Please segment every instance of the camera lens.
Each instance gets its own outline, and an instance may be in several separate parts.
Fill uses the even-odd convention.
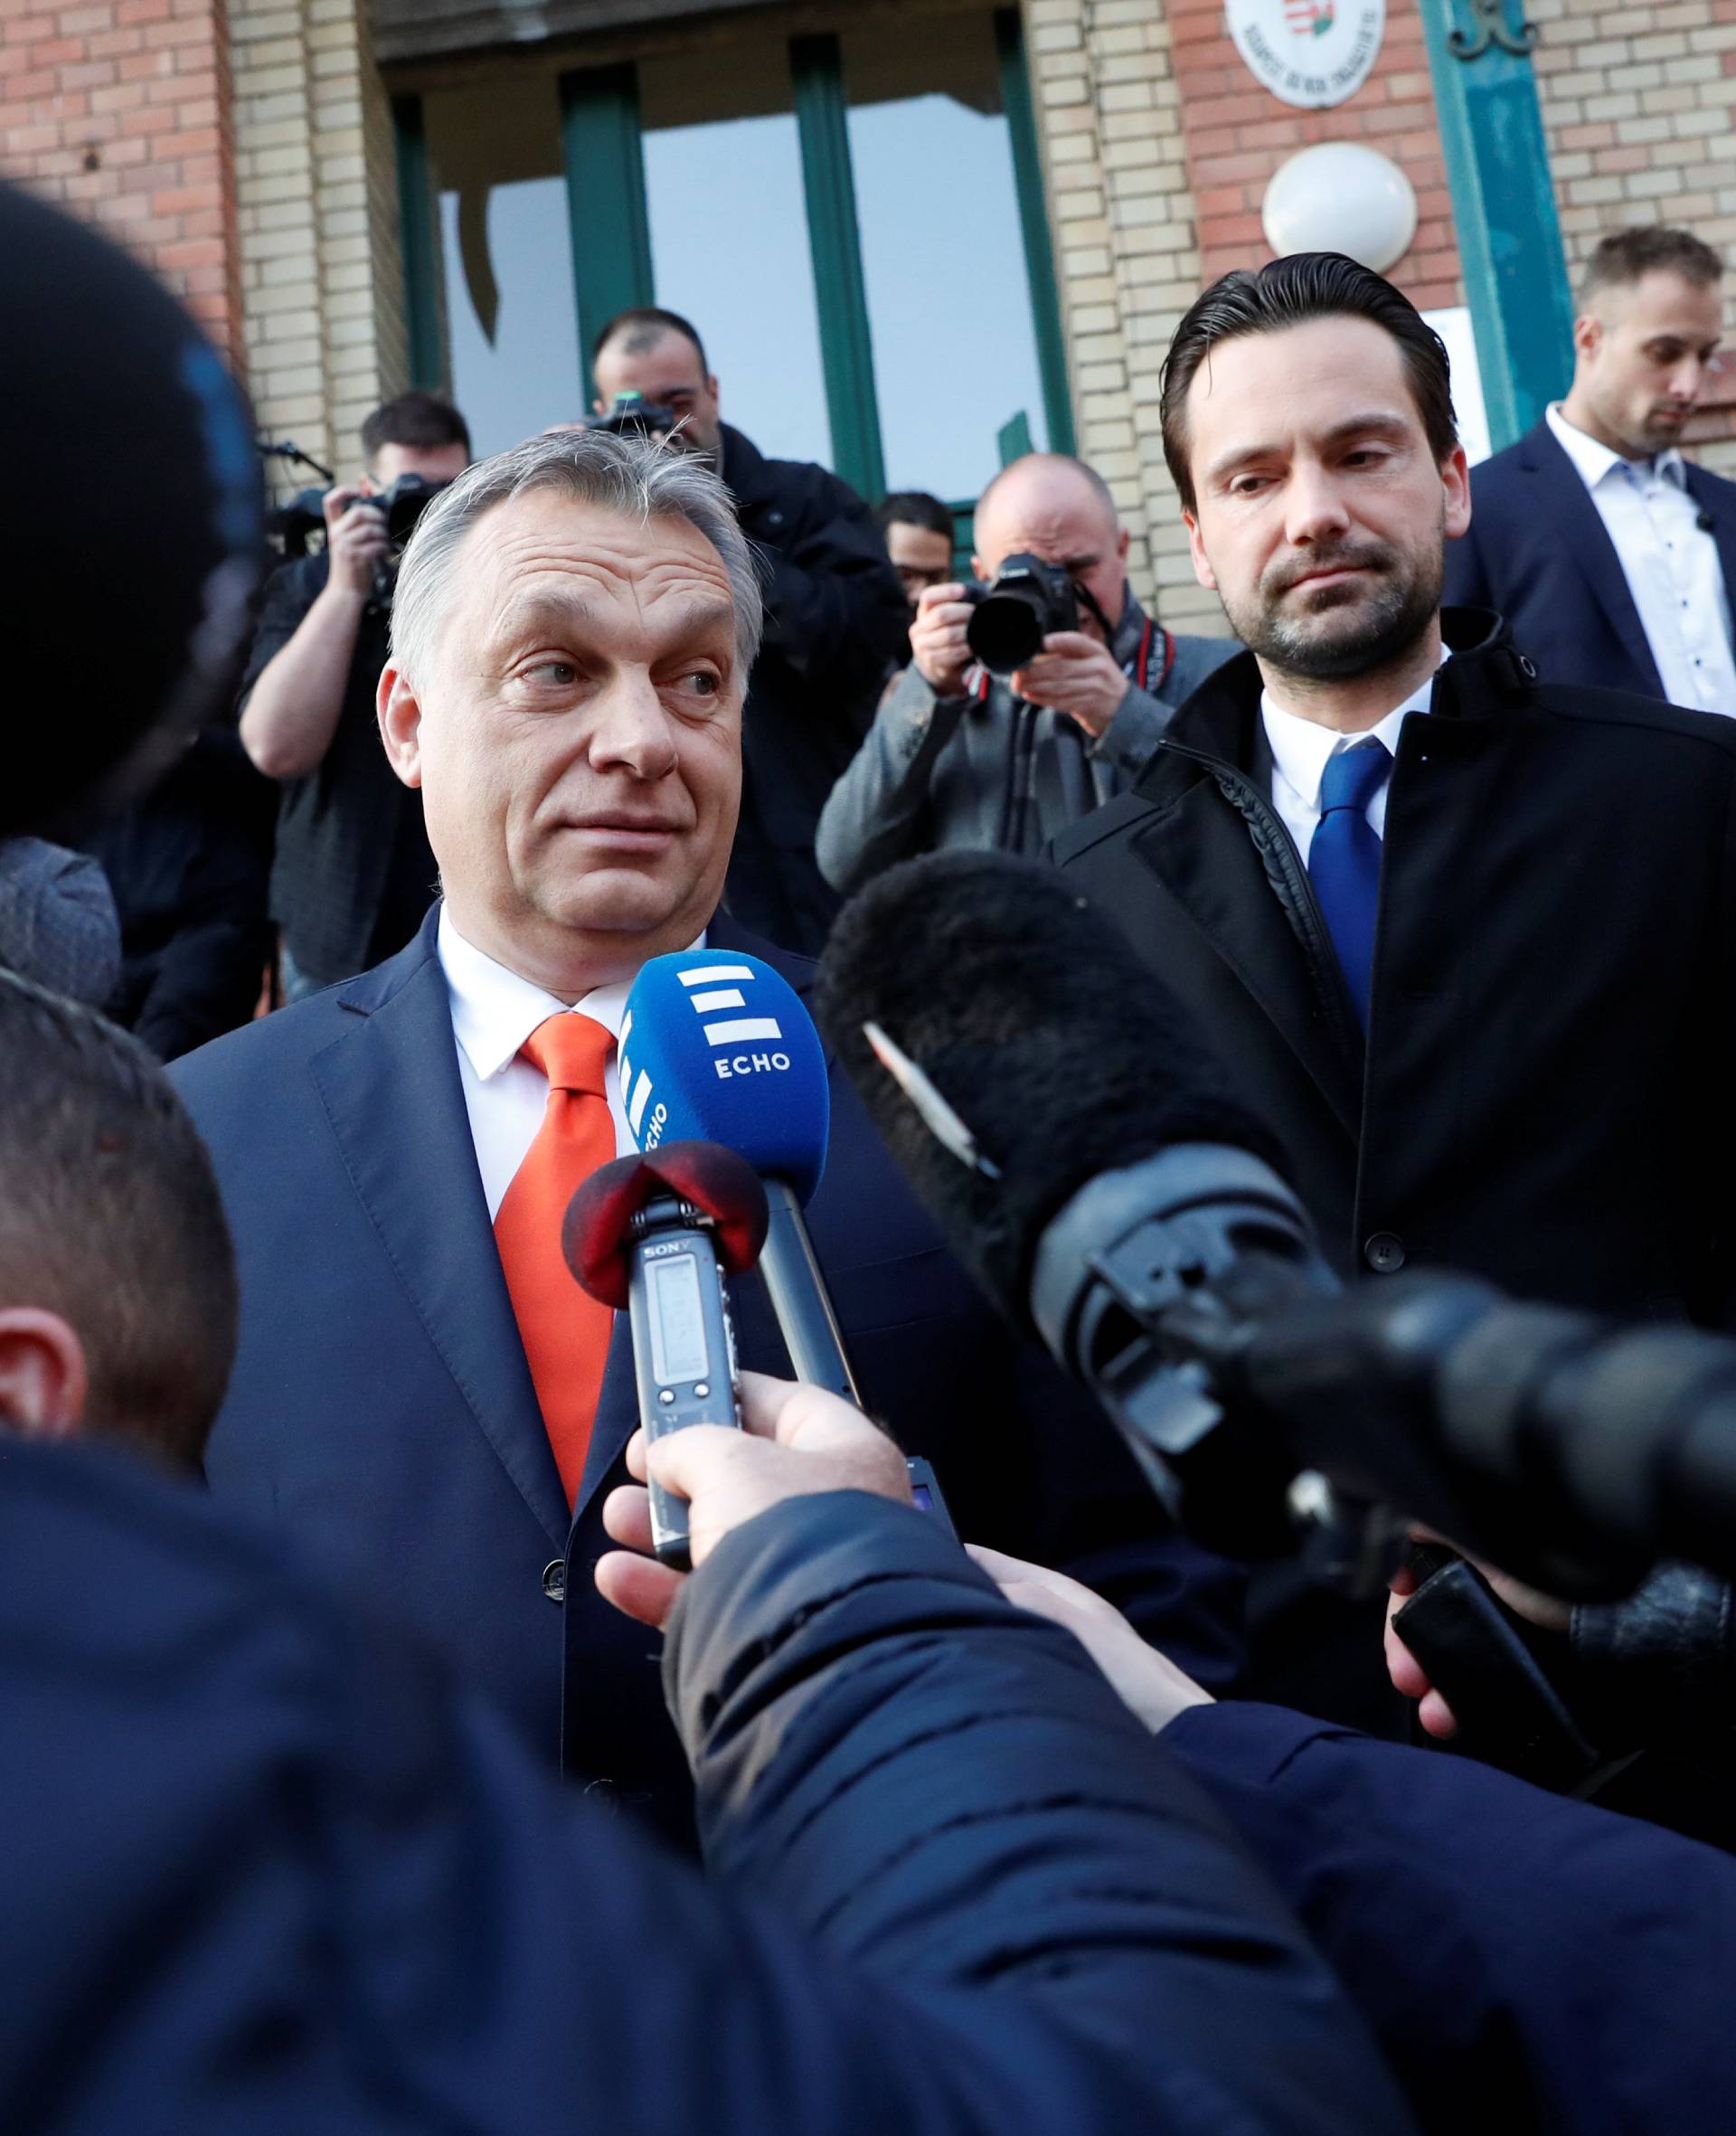
[[[1038,595],[1033,592],[991,591],[975,607],[967,629],[967,641],[972,653],[993,675],[1006,676],[1024,664],[1041,649],[1046,627]]]

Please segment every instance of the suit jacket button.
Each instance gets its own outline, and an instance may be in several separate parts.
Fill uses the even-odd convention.
[[[1388,1232],[1373,1233],[1366,1242],[1363,1250],[1364,1258],[1369,1267],[1377,1273],[1395,1273],[1405,1264],[1406,1253],[1402,1242],[1397,1235]]]
[[[557,1559],[546,1564],[542,1575],[542,1589],[547,1599],[557,1604],[564,1603],[566,1590],[566,1564],[564,1559]]]

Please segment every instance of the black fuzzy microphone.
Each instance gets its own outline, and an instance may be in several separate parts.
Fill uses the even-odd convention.
[[[4,728],[6,776],[0,783],[0,830],[76,831],[137,796],[177,754],[197,726],[225,708],[252,628],[251,599],[265,565],[261,477],[248,405],[216,352],[167,291],[116,245],[14,187],[0,184],[0,458],[7,473],[5,556],[9,699]]]
[[[1274,1136],[1239,1101],[1184,1011],[1116,930],[1052,869],[1002,855],[953,853],[930,855],[890,870],[848,906],[835,925],[822,963],[816,1006],[820,1025],[898,1160],[974,1277],[1016,1322],[1031,1327],[1030,1286],[1040,1237],[1070,1200],[1091,1181],[1184,1145],[1229,1148],[1275,1171],[1284,1164]],[[973,1138],[978,1164],[964,1161],[885,1064],[867,1025],[907,1060]]]

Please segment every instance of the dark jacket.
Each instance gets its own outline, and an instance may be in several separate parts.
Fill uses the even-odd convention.
[[[1729,2019],[1736,1985],[1736,1863],[1722,1853],[1625,1817],[1555,1796],[1480,1765],[1357,1736],[1269,1706],[1238,1703],[1188,1709],[1164,1731],[1161,1747],[1199,1782],[1293,1905],[1373,2027],[1424,2127],[1451,2136],[1475,2131],[1571,2131],[1571,2136],[1664,2136],[1736,2123],[1736,2037]]]
[[[1628,691],[1660,699],[1665,695],[1618,553],[1583,479],[1543,421],[1515,443],[1475,468],[1471,477],[1473,515],[1469,533],[1448,548],[1445,601],[1499,611],[1548,683]],[[1727,590],[1736,598],[1736,485],[1686,462],[1686,487],[1702,511],[1711,517]]]
[[[750,678],[744,715],[742,806],[725,894],[728,909],[741,924],[788,950],[815,955],[822,945],[839,903],[821,877],[814,855],[815,830],[826,797],[867,732],[887,666],[902,654],[909,608],[868,507],[847,485],[817,465],[767,459],[741,432],[722,425],[723,478],[735,496],[741,525],[760,555],[766,578],[767,634]]]
[[[541,1773],[486,1704],[455,1695],[423,1655],[336,1607],[266,1533],[113,1456],[10,1441],[0,1498],[0,1906],[7,1962],[0,2013],[0,2126],[26,2136],[387,2136],[388,2131],[782,2130],[827,2136],[999,2136],[1017,2126],[1108,2136],[1136,2129],[1376,2132],[1407,2126],[1395,2092],[1348,2000],[1195,1787],[1150,1751],[1067,1635],[1009,1608],[919,1515],[851,1493],[790,1501],[736,1533],[693,1578],[668,1640],[668,1684],[696,1770],[713,1872],[711,1885]]]
[[[275,801],[271,788],[249,761],[233,730],[224,725],[202,731],[142,801],[91,835],[84,844],[108,878],[121,930],[122,975],[106,1009],[164,1061],[170,1061],[248,1022],[260,1001],[272,948],[267,898]]]
[[[1303,862],[1272,806],[1258,668],[1250,655],[1226,666],[1182,710],[1136,789],[1061,840],[1056,855],[1184,999],[1243,1093],[1278,1130],[1328,1252],[1344,1273],[1429,1263],[1476,1271],[1520,1295],[1628,1315],[1724,1319],[1731,1293],[1736,896],[1736,723],[1619,694],[1543,684],[1495,618],[1449,610],[1443,622],[1454,656],[1440,670],[1429,712],[1406,720],[1390,790],[1366,1047]]]
[[[687,1779],[657,1691],[656,1641],[595,1595],[590,1568],[608,1545],[600,1514],[638,1417],[627,1315],[618,1316],[575,1514],[570,1514],[524,1359],[476,1169],[432,914],[418,942],[386,965],[178,1064],[174,1078],[212,1152],[237,1245],[241,1290],[240,1355],[206,1460],[212,1489],[278,1521],[376,1608],[409,1619],[497,1699],[547,1762],[610,1785],[675,1836],[691,1824]],[[833,1071],[827,1170],[807,1219],[852,1359],[873,1410],[934,1465],[962,1532],[1074,1570],[1222,1683],[1239,1659],[1240,1577],[1170,1535],[1121,1442],[1089,1401],[1015,1342],[954,1262],[893,1167],[843,1072]],[[763,1288],[756,1275],[732,1286],[741,1358],[750,1367],[789,1370]],[[806,992],[813,971],[718,920],[710,941],[760,954]]]
[[[103,1008],[115,992],[121,972],[121,935],[113,896],[103,869],[94,858],[37,837],[0,836],[0,969],[97,1008]]]
[[[412,937],[435,897],[438,870],[424,831],[420,792],[405,787],[390,766],[376,725],[376,686],[387,657],[390,604],[375,594],[363,608],[336,729],[318,766],[281,786],[269,908],[299,971],[319,985],[336,984],[394,953]],[[328,581],[329,559],[324,551],[285,563],[269,579],[238,702],[243,709],[264,668],[292,638]]]
[[[977,669],[970,695],[940,700],[912,664],[879,707],[873,727],[826,802],[818,828],[816,852],[832,887],[848,896],[885,868],[920,853],[955,847],[1010,850],[1035,855],[1079,819],[1127,788],[1145,767],[1177,706],[1238,648],[1233,640],[1175,636],[1153,625],[1130,592],[1111,649],[1130,677],[1122,702],[1103,734],[1092,739],[1069,716],[1016,702],[1004,683]],[[1144,648],[1146,687],[1135,673]]]

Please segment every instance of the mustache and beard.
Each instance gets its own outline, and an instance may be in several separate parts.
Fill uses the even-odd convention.
[[[1220,593],[1227,617],[1237,637],[1268,666],[1287,676],[1311,682],[1343,681],[1401,663],[1420,639],[1439,609],[1444,573],[1444,546],[1439,532],[1430,544],[1414,549],[1366,538],[1343,541],[1271,565],[1261,574],[1247,601]],[[1295,592],[1306,577],[1325,571],[1355,569],[1367,576]]]

